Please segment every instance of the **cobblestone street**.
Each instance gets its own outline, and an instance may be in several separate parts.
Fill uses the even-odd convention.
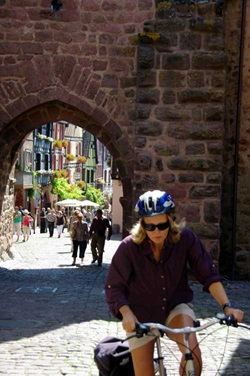
[[[59,239],[55,230],[54,238],[49,238],[48,234],[40,234],[37,228],[36,234],[32,234],[28,242],[15,242],[12,250],[15,258],[0,263],[0,374],[13,376],[22,375],[72,375],[97,376],[98,372],[93,361],[93,349],[100,340],[107,336],[125,337],[120,323],[111,318],[106,305],[103,287],[110,261],[120,241],[120,236],[113,236],[112,241],[106,241],[103,266],[99,267],[95,264],[91,264],[92,256],[88,245],[84,261],[84,266],[80,266],[80,258],[77,266],[71,266],[71,239],[66,231]],[[206,337],[202,343],[204,366],[204,375],[227,375],[250,376],[250,331],[232,328],[223,328],[214,332],[209,336],[200,335],[200,339]],[[229,282],[224,284],[231,299],[245,311],[245,322],[249,328],[250,320],[249,311],[250,307],[249,282]],[[202,319],[216,314],[220,309],[208,294],[204,294],[200,285],[192,282],[195,293],[195,304],[197,317]],[[171,353],[176,349],[175,345],[165,338],[163,343],[167,345],[166,360],[170,375],[178,375],[178,362]],[[207,331],[214,331],[215,326]],[[219,366],[220,371],[216,372]]]

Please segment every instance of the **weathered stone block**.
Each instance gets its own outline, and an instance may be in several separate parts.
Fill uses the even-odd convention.
[[[198,204],[187,204],[183,206],[181,210],[181,216],[187,219],[187,223],[192,222],[192,223],[196,223],[200,222],[201,216],[200,212],[200,208]]]
[[[138,103],[151,104],[157,104],[159,103],[160,93],[158,89],[139,89],[137,93],[137,101]]]
[[[178,175],[178,181],[181,183],[200,183],[204,181],[204,175],[202,173],[194,172],[191,172],[187,173],[182,173]]]
[[[176,99],[176,96],[175,91],[168,90],[164,90],[162,97],[162,100],[164,104],[174,104]]]
[[[217,154],[221,155],[221,150],[223,149],[223,145],[222,141],[217,141],[219,142],[208,142],[207,147],[209,153],[212,154]]]
[[[158,188],[158,176],[154,174],[149,174],[151,175],[146,174],[148,175],[142,175],[140,176],[140,180],[138,179],[135,180],[137,181],[141,181],[137,184],[136,185],[136,189],[140,190],[141,191],[152,190],[156,189],[157,186]]]
[[[105,74],[102,81],[102,87],[114,88],[118,87],[118,82],[119,84],[117,76],[109,74]]]
[[[144,148],[146,145],[146,139],[147,141],[146,137],[142,137],[138,136],[140,137],[136,137],[135,142],[135,147],[138,148]]]
[[[138,49],[138,68],[141,69],[147,69],[152,68],[154,67],[155,57],[155,49],[149,46],[139,46]]]
[[[205,85],[205,79],[204,72],[196,71],[191,71],[193,72],[189,72],[187,76],[187,81],[190,88],[197,88],[204,87]]]
[[[120,80],[121,87],[124,88],[132,87],[136,86],[136,77],[121,77]]]
[[[161,71],[159,75],[159,86],[162,87],[174,88],[185,87],[186,85],[186,74],[182,72],[168,71]]]
[[[192,60],[192,67],[193,69],[197,69],[208,70],[206,69],[213,70],[221,69],[225,68],[226,61],[226,57],[224,52],[211,53],[207,52],[200,52],[196,51],[193,53]]]
[[[214,172],[209,174],[208,174],[206,178],[206,183],[213,184],[221,184],[222,178],[222,174],[219,172]]]
[[[177,18],[171,18],[164,20],[157,20],[156,24],[155,25],[155,31],[160,33],[161,31],[166,32],[167,29],[170,33],[178,32],[183,31],[187,28],[186,27],[187,23],[185,19],[179,18],[175,17]]]
[[[167,174],[162,174],[161,176],[161,180],[166,183],[166,184],[175,182],[175,175],[170,173],[165,173]]]
[[[164,169],[163,166],[162,159],[157,159],[155,164],[156,166],[156,170],[161,171],[165,170]]]
[[[224,118],[224,106],[209,106],[204,109],[204,120],[207,121],[222,121]]]
[[[125,96],[128,98],[135,98],[136,94],[135,90],[131,89],[132,90],[125,90]]]
[[[137,78],[138,87],[155,87],[156,85],[156,72],[154,71],[148,70],[144,70],[142,71],[138,71]]]
[[[135,156],[135,160],[136,166],[139,170],[144,171],[146,171],[150,169],[151,167],[152,161],[150,153],[142,152],[137,152]]]
[[[215,160],[206,158],[196,157],[191,157],[187,158],[183,157],[184,158],[178,157],[180,158],[174,158],[170,159],[167,163],[168,168],[174,170],[189,170],[210,171],[216,171],[218,168],[218,162]]]
[[[161,124],[158,122],[148,122],[150,121],[142,123],[143,122],[137,122],[136,129],[136,134],[147,136],[158,136],[162,135],[162,131],[163,129],[162,124]]]
[[[107,61],[105,61],[95,60],[93,63],[93,70],[96,71],[105,71],[107,67]]]
[[[176,138],[185,139],[202,140],[206,140],[221,139],[224,133],[224,128],[222,123],[199,124],[196,124],[170,123],[167,130],[168,136]]]
[[[199,32],[214,33],[223,33],[223,20],[219,18],[211,17],[205,17],[203,18],[194,19],[190,20],[189,26],[191,31]]]
[[[154,112],[156,119],[164,121],[172,121],[185,120],[189,120],[191,119],[191,115],[189,111],[187,109],[186,111],[179,107],[175,108],[171,107],[172,108],[162,107],[157,107]]]
[[[194,185],[189,191],[189,197],[193,199],[209,198],[213,197],[216,198],[220,197],[221,189],[222,188],[218,185]]]
[[[140,119],[148,119],[150,115],[151,110],[151,106],[146,104],[138,104],[136,108],[137,112],[137,118]]]
[[[220,35],[208,35],[205,39],[205,49],[207,50],[216,51],[220,51],[224,50],[224,40],[222,36]]]
[[[202,16],[206,16],[210,15],[211,16],[215,16],[216,14],[216,2],[213,2],[209,3],[201,1],[202,2],[198,2],[197,7],[197,9],[198,15]]]
[[[185,153],[188,155],[192,155],[205,154],[205,145],[200,143],[193,143],[188,145],[187,145],[185,149]]]
[[[219,199],[214,201],[205,201],[204,206],[204,218],[206,222],[211,223],[215,223],[220,221],[221,211],[221,207]]]
[[[179,146],[177,145],[169,145],[168,143],[164,143],[158,142],[154,147],[155,152],[160,156],[165,156],[165,157],[173,155],[178,155],[179,153]]]
[[[163,55],[162,60],[162,67],[163,69],[174,70],[188,70],[190,67],[190,58],[189,54],[185,53],[177,53],[173,54],[169,54]]]
[[[187,89],[189,90],[184,90],[179,93],[178,96],[179,103],[197,103],[216,102],[222,102],[223,100],[224,95],[224,91],[204,89]]]
[[[180,46],[181,50],[185,51],[186,50],[190,50],[194,51],[195,50],[199,50],[201,47],[202,42],[202,38],[200,34],[190,32],[188,33],[184,32],[186,33],[180,33]]]
[[[205,224],[207,225],[191,223],[189,227],[201,238],[208,239],[219,239],[220,235],[220,227],[219,225]]]
[[[226,77],[224,72],[217,72],[213,74],[212,73],[211,82],[212,87],[224,87],[225,83],[225,81]]]

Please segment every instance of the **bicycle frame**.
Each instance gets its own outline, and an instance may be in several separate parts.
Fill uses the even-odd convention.
[[[178,328],[174,329],[157,323],[149,323],[139,324],[136,330],[136,336],[140,337],[149,333],[154,335],[156,338],[156,343],[157,355],[156,361],[158,365],[158,369],[155,371],[156,375],[158,371],[160,376],[166,376],[166,370],[164,366],[162,353],[161,346],[161,333],[183,334],[184,338],[185,354],[185,374],[188,376],[195,376],[195,371],[192,353],[189,346],[189,335],[203,330],[213,325],[218,323],[222,325],[232,326],[236,327],[239,325],[234,321],[232,317],[228,317],[223,314],[217,314],[217,316],[212,318],[208,321],[202,325],[197,321],[197,326],[191,327]],[[155,329],[159,330],[159,335],[151,332]]]
[[[191,333],[185,333],[184,336],[185,356],[185,361],[186,359],[185,366],[185,372],[187,376],[195,376],[195,371],[192,354],[189,348],[189,334]],[[158,371],[160,376],[166,376],[166,370],[164,366],[164,361],[163,363],[164,358],[162,354],[161,345],[161,340],[160,336],[157,336],[156,341],[156,345],[157,353],[158,355],[156,360],[157,360],[158,367],[155,371],[156,375]]]

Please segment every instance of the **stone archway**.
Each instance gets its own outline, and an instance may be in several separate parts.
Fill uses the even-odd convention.
[[[132,148],[128,142],[128,138],[123,133],[119,127],[114,121],[110,120],[106,114],[98,109],[94,110],[83,101],[78,99],[78,104],[73,101],[76,99],[69,96],[67,104],[57,99],[39,105],[31,108],[23,113],[7,125],[1,133],[1,142],[6,145],[6,148],[2,148],[0,152],[0,163],[5,166],[6,173],[3,177],[2,184],[2,189],[6,186],[9,174],[16,157],[16,153],[23,140],[28,133],[46,123],[55,121],[64,120],[68,121],[86,130],[96,136],[107,148],[113,157],[115,163],[119,171],[120,178],[123,186],[124,197],[120,198],[123,209],[123,224],[124,222],[123,233],[125,234],[127,228],[131,227],[131,219],[133,164],[133,152]],[[3,195],[0,200],[2,205],[3,199]]]
[[[0,75],[0,164],[0,205],[2,205],[10,170],[17,150],[26,134],[38,125],[61,118],[86,128],[104,143],[114,157],[122,179],[123,189],[124,227],[129,228],[132,221],[132,204],[142,191],[157,188],[166,190],[176,198],[179,216],[185,216],[189,224],[201,238],[209,251],[218,262],[221,246],[228,259],[233,260],[236,247],[230,235],[233,221],[232,202],[237,210],[232,181],[237,162],[231,157],[237,142],[235,136],[235,105],[238,101],[239,41],[241,24],[242,0],[229,0],[224,3],[218,0],[176,1],[135,0],[131,1],[65,1],[61,10],[57,13],[50,10],[50,0],[38,1],[33,0],[31,5],[7,1],[0,5],[1,12]],[[240,210],[244,214],[250,205],[243,200],[249,195],[243,192]],[[240,228],[248,229],[248,220],[243,214]],[[249,238],[244,238],[242,243],[249,253]],[[247,111],[244,120],[247,135],[248,129],[248,116]],[[245,166],[241,170],[244,190]],[[225,273],[230,276],[230,264]],[[249,158],[246,151],[246,167]]]

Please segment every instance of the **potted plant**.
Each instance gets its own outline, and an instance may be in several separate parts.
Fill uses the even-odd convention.
[[[60,140],[55,140],[53,143],[53,147],[56,148],[57,148],[61,149],[62,147],[62,141]]]
[[[60,141],[62,142],[62,145],[65,149],[68,145],[68,141],[64,140]]]
[[[84,156],[78,156],[77,161],[79,163],[85,163],[87,158]]]
[[[57,170],[55,172],[54,170],[53,177],[56,178],[60,178],[61,176],[61,171]]]
[[[79,181],[78,183],[77,181],[77,186],[82,189],[84,189],[86,185],[87,184],[83,181]]]
[[[59,171],[61,172],[61,177],[62,177],[66,178],[68,175],[68,174],[67,170],[63,170]]]
[[[75,156],[72,154],[67,154],[65,158],[66,158],[67,161],[71,161],[75,160]]]

